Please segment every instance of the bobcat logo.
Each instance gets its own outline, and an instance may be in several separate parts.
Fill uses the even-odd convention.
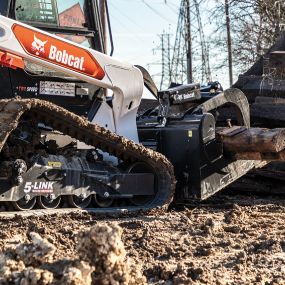
[[[48,41],[42,41],[36,37],[35,33],[34,35],[34,40],[32,44],[32,48],[33,52],[35,52],[36,55],[39,55],[40,53],[44,54],[45,52],[45,51],[44,47],[47,42]]]

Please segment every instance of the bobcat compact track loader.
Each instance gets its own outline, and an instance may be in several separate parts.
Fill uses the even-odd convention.
[[[0,16],[0,61],[2,66],[0,75],[1,93],[0,110],[0,201],[19,210],[29,210],[37,207],[47,209],[65,206],[83,208],[92,207],[93,211],[104,213],[132,212],[141,213],[156,208],[165,209],[174,198],[176,203],[185,204],[191,199],[205,199],[230,184],[251,169],[264,164],[263,160],[283,159],[284,144],[280,143],[284,130],[269,132],[262,130],[250,129],[249,108],[247,100],[241,91],[234,89],[205,97],[196,84],[181,86],[158,92],[146,70],[117,60],[87,45],[95,41],[96,29],[83,19],[91,16],[97,8],[95,1],[80,1],[70,8],[64,1],[46,0],[14,0],[1,3],[2,14],[10,17]],[[144,84],[156,97],[160,105],[137,115],[143,92]],[[231,105],[226,127],[222,124],[216,129],[217,122],[226,120],[219,118],[217,108],[226,105]],[[112,90],[112,97],[107,97],[101,88]],[[70,26],[73,22],[81,27]],[[37,29],[44,23],[44,29]],[[82,17],[72,17],[73,13]],[[257,148],[255,142],[261,143]],[[230,120],[237,125],[232,126]]]

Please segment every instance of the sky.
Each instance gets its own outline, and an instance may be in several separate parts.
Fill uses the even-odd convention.
[[[154,54],[153,49],[160,44],[159,36],[164,30],[174,34],[176,27],[180,0],[168,0],[168,5],[165,5],[164,0],[108,0],[112,27],[115,44],[115,56],[118,55],[132,62],[135,61],[139,63],[150,63],[156,60],[159,53]]]
[[[121,60],[140,65],[144,67],[149,71],[157,85],[160,86],[161,74],[161,46],[160,35],[165,32],[170,34],[172,47],[174,44],[180,5],[181,0],[108,0],[111,25],[115,48],[113,56]],[[201,10],[202,22],[205,23],[204,30],[206,37],[212,33],[213,29],[209,23],[209,11],[216,4],[216,0],[204,0],[202,9]],[[229,83],[226,69],[217,71],[211,79],[220,81],[224,87],[228,87]],[[78,3],[83,4],[85,0],[58,0],[60,12],[73,4]],[[210,64],[216,64],[218,51],[211,51]],[[197,61],[192,64],[199,67],[200,63],[197,59],[198,54],[193,50]],[[193,36],[197,38],[197,35],[193,34]]]
[[[172,34],[174,41],[176,26],[177,24],[180,0],[167,0],[167,6],[163,0],[108,0],[113,35],[115,48],[114,56],[123,60],[146,67],[152,75],[161,73],[161,51],[159,50],[160,40],[159,35],[163,33],[164,31]],[[159,77],[155,77],[158,84]]]
[[[114,56],[122,60],[141,65],[147,68],[151,75],[158,75],[161,71],[161,51],[158,49],[160,45],[160,40],[159,35],[163,33],[164,31],[171,34],[172,43],[174,43],[180,3],[180,0],[166,0],[167,4],[165,4],[165,0],[108,0],[110,16],[115,48]],[[208,12],[215,4],[216,0],[208,0],[205,5],[206,10],[202,14],[203,22],[205,22],[205,27],[204,32],[206,35],[211,33],[213,29],[209,25]],[[216,75],[214,74],[213,80],[217,79],[223,83],[224,87],[228,87],[227,70],[222,70]],[[154,76],[157,85],[160,80],[160,76]],[[215,64],[215,59],[211,58],[211,64]]]

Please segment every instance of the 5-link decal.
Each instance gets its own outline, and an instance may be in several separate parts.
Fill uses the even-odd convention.
[[[27,182],[25,183],[24,192],[27,193],[31,193],[29,192],[36,193],[52,193],[54,189],[53,188],[54,181],[52,182],[48,181],[50,182]]]

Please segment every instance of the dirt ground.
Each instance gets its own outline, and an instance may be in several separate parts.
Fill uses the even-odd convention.
[[[100,221],[94,216],[87,214],[70,214],[35,217],[0,218],[0,246],[2,253],[0,257],[0,284],[16,284],[25,285],[32,284],[150,284],[285,284],[285,198],[234,196],[220,195],[202,205],[193,205],[186,209],[171,211],[163,215]]]

